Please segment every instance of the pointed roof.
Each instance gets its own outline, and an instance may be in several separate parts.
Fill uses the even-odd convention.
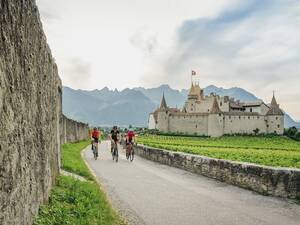
[[[197,95],[195,87],[193,83],[192,84],[191,88],[189,94],[190,95]]]
[[[274,106],[278,105],[274,94],[273,92],[272,102],[271,100],[271,105],[275,105]]]
[[[167,109],[167,106],[164,94],[163,92],[163,96],[161,102],[160,109]]]
[[[222,112],[219,107],[216,96],[215,95],[214,100],[212,107],[210,111],[210,113],[221,113]]]
[[[268,110],[267,115],[284,115],[284,114],[277,103],[274,93],[273,94],[273,95],[269,111]]]

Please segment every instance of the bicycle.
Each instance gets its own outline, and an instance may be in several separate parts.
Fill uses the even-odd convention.
[[[132,162],[134,158],[134,153],[133,144],[132,143],[128,143],[128,145],[126,149],[126,156],[127,160],[130,160]]]
[[[93,155],[95,160],[97,160],[98,156],[98,144],[94,141],[93,140],[92,147]]]
[[[111,151],[113,160],[116,160],[114,161],[118,162],[118,147],[116,142],[114,140],[112,143]]]

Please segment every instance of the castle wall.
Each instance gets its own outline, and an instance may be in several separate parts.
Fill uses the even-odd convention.
[[[224,121],[223,114],[209,114],[208,119],[208,136],[213,137],[219,137],[223,135],[224,133]]]
[[[158,113],[158,118],[157,129],[160,131],[165,132],[169,132],[169,115],[167,111],[161,111],[159,112]]]
[[[250,112],[257,113],[261,115],[266,115],[269,110],[269,107],[264,104],[259,105],[261,106],[254,106],[250,107],[252,106],[245,107],[245,112]]]
[[[178,132],[191,134],[204,135],[208,135],[207,126],[208,128],[208,116],[206,115],[171,115],[169,119],[169,132]]]
[[[155,119],[153,113],[149,115],[148,128],[149,129],[156,129],[156,124]]]
[[[201,113],[209,113],[214,101],[214,96],[210,95],[212,96],[206,96],[203,100],[199,101],[192,100],[188,100],[185,105],[187,112],[192,113],[196,113],[194,112]],[[222,112],[229,112],[229,101],[225,101],[225,97],[219,97],[218,95],[217,99],[218,105]]]
[[[265,116],[257,115],[246,115],[241,113],[239,116],[239,114],[231,115],[225,115],[224,126],[225,124],[224,130],[224,134],[253,134],[253,129],[254,131],[257,127],[260,131],[260,133],[267,133],[267,129],[266,125]]]
[[[281,135],[283,134],[284,130],[284,116],[276,115],[269,115],[271,116],[267,116],[267,129],[268,133],[275,133]]]

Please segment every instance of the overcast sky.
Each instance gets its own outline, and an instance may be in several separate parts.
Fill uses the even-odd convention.
[[[174,88],[188,88],[190,84],[190,73],[192,69],[197,71],[200,81],[200,85],[204,87],[211,84],[226,88],[238,86],[246,89],[265,101],[270,102],[272,91],[276,90],[276,96],[282,108],[288,112],[295,118],[300,120],[300,0],[158,0],[36,0],[39,7],[44,28],[53,54],[58,65],[63,84],[74,88],[87,89],[100,89],[106,86],[121,89],[138,86],[151,87],[167,84]]]

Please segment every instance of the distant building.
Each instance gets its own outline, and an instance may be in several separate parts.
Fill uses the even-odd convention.
[[[277,103],[274,94],[270,105],[265,104],[263,101],[251,102],[241,102],[227,96],[219,96],[212,93],[208,96],[204,96],[203,88],[202,90],[198,84],[193,84],[193,82],[188,95],[188,98],[182,110],[175,108],[168,108],[166,101],[165,96],[163,95],[160,107],[150,114],[149,119],[149,129],[157,129],[163,132],[175,132],[189,134],[206,135],[204,136],[218,137],[227,134],[253,134],[255,130],[267,134],[274,133],[282,135],[284,130],[284,114]]]

